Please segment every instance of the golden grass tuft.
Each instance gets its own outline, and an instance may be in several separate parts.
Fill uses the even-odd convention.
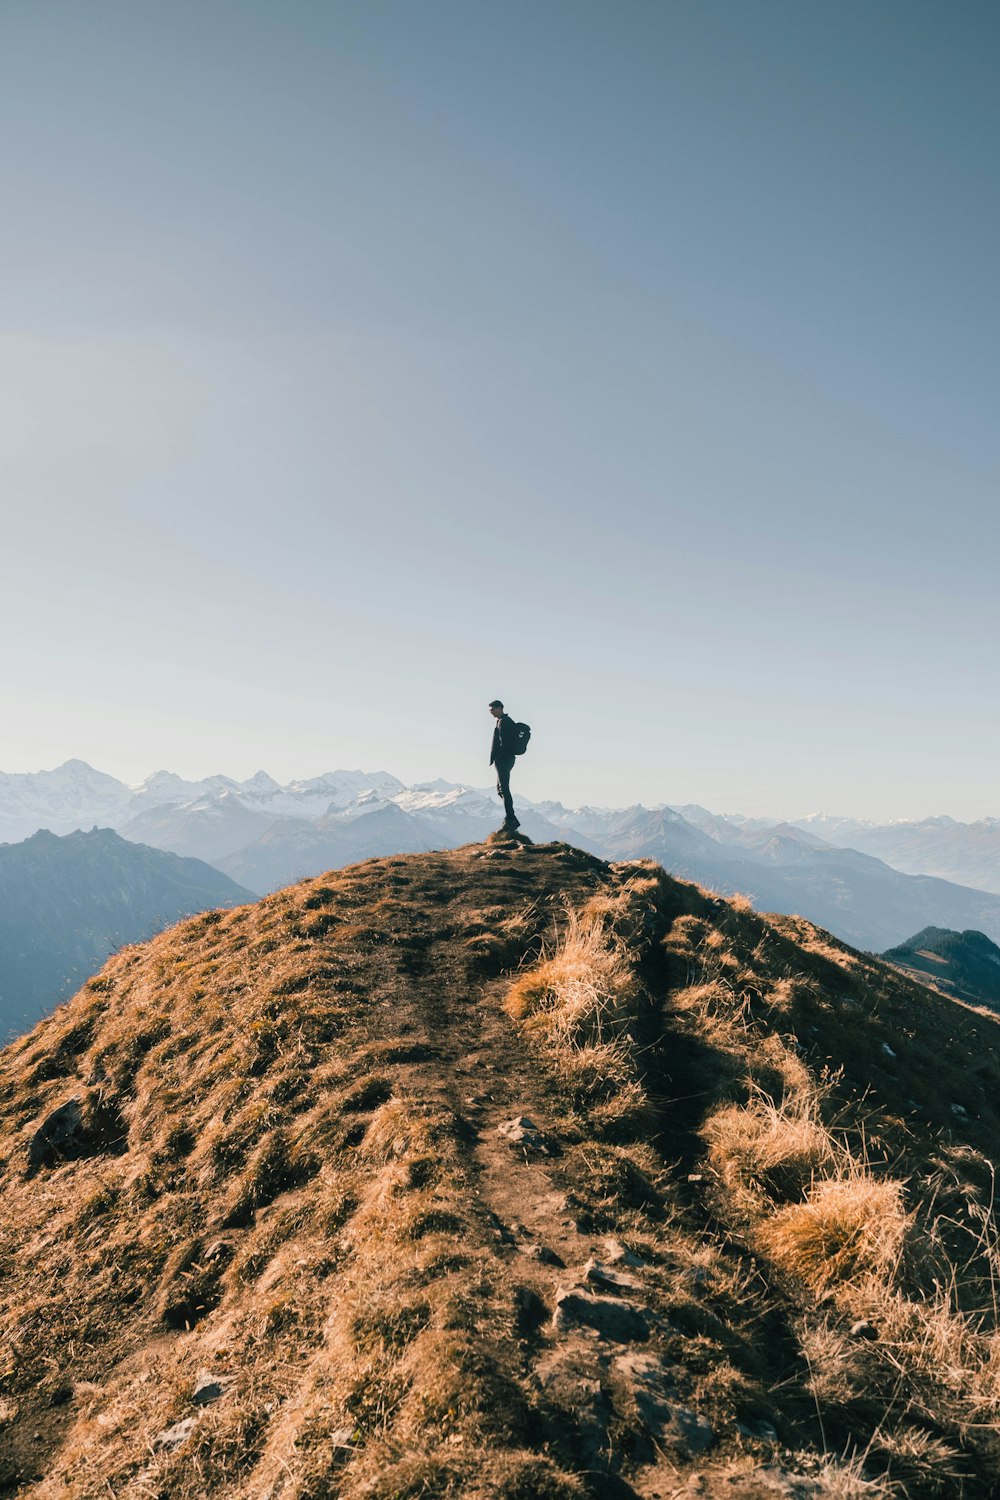
[[[757,1230],[757,1242],[776,1264],[822,1293],[843,1283],[871,1277],[888,1286],[894,1278],[913,1219],[905,1207],[903,1184],[875,1177],[861,1169],[844,1176],[815,1182],[802,1203],[788,1205],[763,1222]]]
[[[823,1091],[813,1088],[777,1103],[758,1090],[747,1106],[727,1105],[709,1118],[702,1133],[708,1145],[707,1161],[742,1212],[760,1211],[763,1199],[782,1202],[801,1197],[824,1171],[833,1167],[836,1156],[833,1140],[821,1118]]]
[[[508,992],[504,1007],[514,1019],[533,1021],[533,1031],[552,1033],[568,1043],[599,1042],[622,1028],[634,1015],[640,988],[628,950],[610,931],[601,915],[584,916],[570,907],[565,928],[555,952],[516,980]]]
[[[870,1475],[866,1473],[866,1454],[858,1454],[838,1458],[828,1457],[820,1467],[815,1477],[815,1500],[900,1500],[900,1491],[888,1475]]]
[[[588,901],[581,910],[569,907],[555,949],[516,979],[506,994],[505,1009],[531,1036],[541,1041],[547,1062],[568,1093],[574,1108],[583,1113],[597,1135],[607,1137],[647,1131],[655,1127],[655,1109],[645,1089],[636,1038],[636,1024],[647,998],[637,970],[637,956],[619,934],[622,930],[639,931],[646,923],[658,884],[642,870],[610,893]]]

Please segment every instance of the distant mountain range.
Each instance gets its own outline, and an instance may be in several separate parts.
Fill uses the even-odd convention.
[[[564,840],[608,859],[654,857],[670,871],[728,893],[743,891],[762,909],[800,913],[859,947],[881,952],[924,926],[975,929],[1000,940],[1000,819],[964,825],[946,817],[882,825],[820,815],[793,823],[716,814],[699,806],[568,809],[558,802],[530,803],[515,797],[524,832],[535,841]],[[323,870],[376,855],[453,847],[481,839],[500,823],[500,805],[491,791],[440,781],[409,787],[388,772],[338,771],[282,785],[262,771],[243,783],[220,774],[192,782],[162,770],[134,789],[76,760],[53,771],[0,777],[0,837],[21,838],[41,826],[60,832],[97,823],[116,828],[125,839],[207,862],[259,895]]]
[[[906,972],[968,1002],[1000,1010],[1000,948],[981,932],[970,930],[963,932],[927,927],[904,943],[886,952],[882,957]]]
[[[829,844],[850,848],[873,855],[905,873],[933,875],[1000,894],[1000,819],[989,818],[966,824],[946,816],[881,824],[817,815],[797,822],[798,828],[818,835]]]
[[[903,874],[871,856],[823,844],[817,837],[787,825],[731,831],[735,837],[705,831],[706,820],[719,821],[701,810],[635,809],[609,816],[600,831],[596,817],[588,817],[585,847],[613,858],[653,857],[673,874],[710,886],[723,894],[745,893],[758,909],[803,915],[855,946],[877,952],[900,940],[899,934],[932,924],[978,928],[1000,939],[1000,896],[930,877]],[[693,812],[702,826],[690,820]]]
[[[41,830],[22,843],[0,845],[0,1041],[27,1028],[69,996],[120,946],[145,940],[181,918],[210,908],[236,906],[254,897],[208,864],[128,842],[108,828],[60,836]]]

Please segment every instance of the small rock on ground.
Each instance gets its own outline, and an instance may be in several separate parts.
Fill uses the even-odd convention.
[[[548,1154],[550,1150],[550,1142],[543,1131],[527,1117],[522,1115],[507,1121],[497,1127],[497,1134],[513,1146],[520,1146],[527,1150],[534,1150]]]
[[[524,1253],[530,1257],[545,1264],[560,1268],[565,1268],[565,1262],[556,1251],[547,1246],[538,1244],[532,1244],[524,1247]]]
[[[608,1264],[613,1265],[623,1264],[633,1268],[641,1268],[644,1264],[643,1260],[633,1252],[629,1250],[617,1239],[611,1238],[605,1241],[605,1259]]]
[[[777,1431],[773,1425],[765,1421],[753,1421],[744,1423],[739,1421],[735,1425],[735,1429],[741,1436],[755,1440],[775,1444],[778,1440]]]
[[[208,1405],[223,1396],[230,1382],[227,1377],[214,1375],[210,1372],[202,1370],[198,1372],[193,1396],[193,1400],[196,1405]]]
[[[153,1440],[153,1449],[160,1451],[172,1451],[183,1445],[191,1436],[197,1423],[197,1417],[187,1417],[161,1432]]]
[[[595,1259],[589,1259],[583,1270],[583,1279],[600,1288],[619,1293],[640,1290],[641,1284],[637,1279],[622,1272],[613,1270],[603,1265]]]
[[[613,1341],[624,1343],[647,1340],[650,1333],[649,1323],[641,1309],[621,1299],[594,1295],[580,1287],[566,1287],[557,1292],[553,1326],[556,1331],[564,1332],[575,1327],[589,1327]]]

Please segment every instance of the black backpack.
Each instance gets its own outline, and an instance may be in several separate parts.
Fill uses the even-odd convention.
[[[521,755],[525,753],[531,736],[531,731],[530,726],[525,723],[515,723],[514,728],[514,737],[513,750],[515,755]]]

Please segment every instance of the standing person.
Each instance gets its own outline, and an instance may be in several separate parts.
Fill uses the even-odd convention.
[[[505,713],[503,703],[499,700],[493,700],[489,705],[490,712],[497,721],[493,733],[490,764],[495,766],[497,778],[497,793],[503,800],[506,814],[504,828],[512,831],[521,826],[515,814],[509,786],[509,777],[515,761],[515,745],[516,729],[515,722]]]

